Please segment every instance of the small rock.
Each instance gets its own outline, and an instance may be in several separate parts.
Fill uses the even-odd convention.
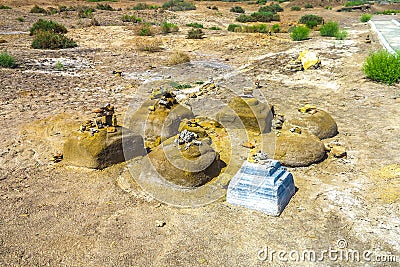
[[[156,220],[156,227],[162,227],[166,225],[166,222],[161,220]]]
[[[112,126],[108,126],[110,127],[107,127],[107,131],[108,133],[112,133],[116,132],[116,128]]]
[[[331,152],[334,156],[334,157],[339,158],[341,158],[347,156],[347,153],[344,147],[340,146],[335,146],[337,145],[333,146],[332,145]]]

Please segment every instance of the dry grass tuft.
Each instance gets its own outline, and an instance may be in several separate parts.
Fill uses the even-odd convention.
[[[136,49],[140,51],[155,52],[160,51],[163,43],[161,39],[160,38],[144,37],[136,37],[134,40]]]
[[[183,63],[190,62],[190,58],[188,54],[184,53],[185,52],[177,51],[179,52],[175,52],[168,60],[167,64],[171,66],[174,65],[182,64]]]

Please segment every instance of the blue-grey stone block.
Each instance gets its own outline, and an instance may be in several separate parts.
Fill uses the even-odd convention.
[[[269,215],[279,216],[295,192],[294,180],[292,175],[286,168],[281,166],[278,160],[267,160],[262,164],[245,161],[239,170],[229,183],[227,194],[227,202],[231,204],[237,205],[261,211]]]

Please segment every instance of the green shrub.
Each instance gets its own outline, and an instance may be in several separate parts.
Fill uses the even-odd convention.
[[[147,24],[143,24],[139,29],[139,35],[142,36],[152,36],[153,34],[152,29],[151,31],[151,27],[150,25],[146,23]]]
[[[134,10],[147,10],[156,9],[160,7],[156,5],[149,5],[145,3],[139,3],[137,4],[131,8],[128,8],[129,11],[129,9]]]
[[[256,3],[257,4],[261,5],[265,5],[267,2],[267,0],[257,0]]]
[[[384,83],[391,85],[399,81],[400,79],[400,50],[396,54],[392,54],[385,50],[381,50],[370,54],[367,58],[363,65],[362,69],[366,76],[372,80]]]
[[[299,23],[306,24],[307,24],[307,21],[316,21],[317,23],[317,25],[323,24],[323,19],[322,17],[311,14],[307,14],[309,15],[305,15],[300,18]]]
[[[190,23],[186,24],[186,26],[194,28],[204,28],[203,25],[196,22],[192,23]]]
[[[347,1],[345,4],[346,7],[349,7],[361,5],[366,3],[366,1],[354,0],[350,1]]]
[[[216,26],[213,26],[208,29],[212,30],[223,30],[221,28]]]
[[[293,41],[300,41],[308,39],[309,34],[310,30],[309,28],[302,26],[296,26],[298,27],[294,27],[292,32],[290,36]]]
[[[244,23],[249,22],[256,22],[256,19],[249,15],[241,14],[236,18],[236,21]]]
[[[142,19],[135,16],[136,15],[130,15],[126,14],[122,16],[121,20],[124,22],[132,22],[137,23],[142,22]]]
[[[111,11],[115,11],[115,10],[111,5],[107,4],[97,4],[96,7],[96,9],[103,10]]]
[[[35,34],[35,38],[32,43],[32,48],[39,49],[59,49],[76,47],[77,45],[72,39],[68,38],[62,34],[56,33],[49,31],[40,31]]]
[[[67,30],[64,25],[61,24],[57,22],[44,20],[43,19],[39,19],[36,23],[34,23],[30,29],[30,35],[34,35],[38,33],[39,32],[49,31],[53,33],[58,33],[62,34],[67,33]]]
[[[334,37],[339,31],[339,26],[337,22],[330,21],[323,25],[320,29],[320,35],[323,36]]]
[[[14,57],[9,54],[6,52],[1,52],[0,55],[0,67],[7,68],[14,68],[18,65],[16,65]]]
[[[58,71],[60,71],[64,70],[64,65],[59,61],[58,61],[54,64],[54,68]]]
[[[396,14],[400,13],[400,10],[385,10],[381,12],[376,12],[373,14],[377,14],[388,15]]]
[[[265,6],[261,7],[259,10],[259,12],[270,12],[274,13],[281,12],[284,10],[279,4],[271,4],[273,5]]]
[[[165,2],[162,6],[162,8],[167,10],[174,11],[178,11],[195,10],[196,8],[196,7],[193,3],[189,2],[185,2],[184,0],[172,0]]]
[[[9,9],[13,9],[11,7],[3,5],[0,5],[0,10]]]
[[[45,10],[44,8],[37,6],[39,5],[35,5],[30,11],[30,13],[36,13],[47,14],[46,8]]]
[[[367,22],[371,19],[372,15],[370,14],[363,14],[360,19],[361,22]]]
[[[304,5],[304,8],[309,9],[313,8],[313,5],[308,3]]]
[[[343,40],[347,38],[348,34],[348,32],[344,30],[340,31],[339,31],[335,34],[335,38],[338,40]]]
[[[315,28],[318,24],[318,22],[316,21],[308,21],[307,20],[306,25],[309,29],[311,29]]]
[[[16,19],[20,22],[24,22],[24,18],[20,17],[19,17]]]
[[[230,11],[230,12],[237,13],[245,13],[245,11],[242,7],[238,6],[235,6],[231,8]]]
[[[327,10],[332,10],[332,6],[325,6],[324,8]]]
[[[250,15],[241,14],[237,19],[236,17],[236,21],[245,23],[248,22],[263,22],[278,21],[280,20],[280,16],[277,14],[270,12],[255,12]]]
[[[176,32],[180,29],[179,28],[176,24],[165,22],[161,25],[161,29],[162,33],[167,33]]]
[[[240,28],[241,26],[242,25],[234,24],[229,24],[228,28],[226,29],[231,32],[235,32],[236,27],[237,28]]]
[[[280,32],[280,25],[278,24],[273,24],[271,28],[271,32],[276,33]]]
[[[299,6],[292,6],[291,9],[293,11],[300,11],[301,9],[301,7]]]
[[[190,39],[203,39],[204,35],[204,32],[199,28],[195,28],[191,29],[188,33],[187,38]]]
[[[84,6],[79,6],[77,9],[78,13],[78,17],[81,18],[90,18],[92,17],[92,13],[95,12],[95,9],[90,7]]]

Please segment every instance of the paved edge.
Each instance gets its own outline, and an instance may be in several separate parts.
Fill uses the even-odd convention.
[[[377,30],[375,23],[371,20],[368,21],[373,31],[377,34],[379,41],[383,47],[391,53],[393,54],[397,54],[396,53],[384,37],[381,32]],[[399,23],[397,22],[397,20],[395,24]]]

